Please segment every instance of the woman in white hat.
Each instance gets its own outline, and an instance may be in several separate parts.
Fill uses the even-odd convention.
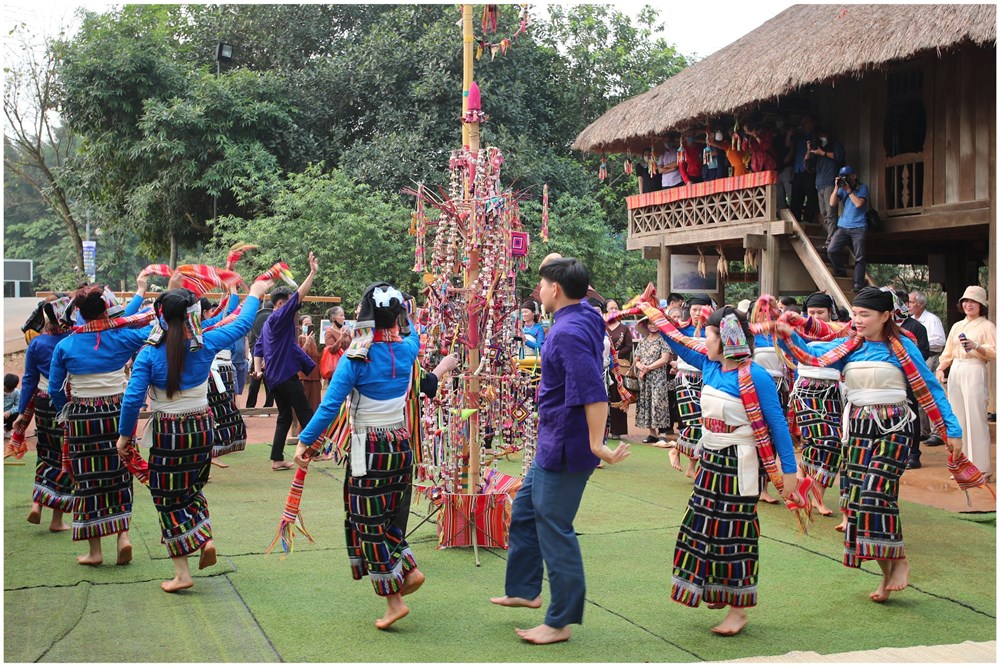
[[[987,419],[988,383],[987,362],[996,360],[996,326],[986,318],[988,305],[987,293],[981,286],[968,286],[958,304],[966,318],[953,325],[941,356],[937,376],[940,381],[945,382],[945,372],[951,368],[947,383],[948,399],[954,409],[963,430],[963,450],[975,466],[989,478],[992,474],[991,455],[991,441]]]

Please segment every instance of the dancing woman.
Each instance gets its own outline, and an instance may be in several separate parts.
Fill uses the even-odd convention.
[[[802,436],[800,470],[815,481],[814,505],[823,516],[830,516],[834,513],[824,503],[824,491],[834,483],[841,466],[842,434],[841,426],[843,407],[840,370],[833,368],[822,368],[802,363],[797,368],[798,377],[790,394],[790,404]],[[836,311],[832,296],[818,292],[807,297],[804,304],[809,318],[829,324]],[[841,511],[845,520],[841,532],[846,526],[846,492],[842,497]],[[847,490],[842,477],[843,490]]]
[[[852,305],[854,326],[857,334],[845,340],[809,343],[793,331],[786,322],[778,322],[778,331],[789,344],[789,350],[803,363],[842,370],[847,391],[845,418],[848,498],[844,566],[856,568],[865,560],[876,560],[884,577],[869,597],[876,602],[885,602],[893,591],[901,591],[908,585],[909,565],[905,555],[897,498],[900,478],[905,469],[911,441],[910,424],[916,417],[907,405],[907,386],[911,389],[939,433],[946,437],[956,452],[960,452],[962,431],[941,386],[928,369],[916,346],[899,328],[893,318],[894,304],[892,291],[867,286],[857,293]]]
[[[162,538],[175,569],[174,579],[160,583],[165,592],[174,592],[194,586],[188,566],[188,555],[200,550],[199,570],[212,565],[216,560],[208,508],[202,489],[207,480],[215,434],[213,419],[207,396],[211,366],[218,352],[246,334],[252,326],[260,301],[272,281],[258,281],[253,284],[239,317],[229,324],[209,331],[202,331],[200,319],[201,305],[193,293],[183,288],[169,290],[160,295],[153,304],[157,318],[149,337],[150,343],[137,356],[122,404],[117,447],[121,456],[129,456],[139,411],[148,394],[152,414],[142,440],[149,442],[150,491],[159,514]]]
[[[687,456],[689,460],[685,475],[694,479],[699,456],[698,444],[702,436],[702,413],[700,405],[702,386],[702,374],[701,369],[687,362],[683,357],[678,358],[676,385],[676,400],[681,423],[675,447],[669,453],[672,465],[677,470],[681,469],[680,454]],[[680,333],[688,337],[699,338],[704,334],[704,324],[712,304],[711,300],[705,296],[695,296],[690,299],[690,321],[677,327]]]
[[[235,342],[243,340],[241,336],[219,351],[210,366],[207,399],[214,419],[214,432],[212,456],[213,464],[223,468],[228,467],[226,463],[218,462],[218,458],[226,454],[245,450],[247,433],[246,424],[236,402],[236,369],[233,363],[232,347]],[[236,286],[230,286],[230,295],[222,311],[214,315],[210,315],[211,303],[204,296],[199,302],[204,330],[218,323],[235,310],[239,304],[239,298]]]
[[[703,600],[711,610],[730,607],[725,619],[711,631],[720,635],[736,635],[747,623],[746,609],[757,604],[758,552],[759,524],[757,514],[761,466],[776,485],[781,482],[786,499],[794,494],[796,462],[786,420],[774,384],[766,370],[752,361],[753,337],[746,317],[730,305],[712,313],[706,323],[704,344],[681,335],[655,308],[644,309],[661,331],[663,338],[682,359],[702,372],[701,408],[703,424],[699,469],[677,539],[673,562],[672,600],[694,608]],[[776,450],[782,468],[780,476],[773,457]]]
[[[73,303],[71,298],[65,296],[43,304],[44,329],[42,333],[31,340],[26,352],[23,385],[19,406],[19,419],[23,419],[29,402],[33,395],[37,437],[36,449],[37,459],[32,503],[27,520],[31,524],[40,524],[43,507],[52,509],[52,519],[49,525],[49,531],[58,532],[71,529],[63,522],[63,515],[73,511],[73,483],[69,472],[62,469],[62,449],[64,430],[56,421],[56,412],[50,403],[48,379],[52,355],[57,344],[69,335],[69,331],[73,325]]]
[[[132,476],[120,459],[114,445],[118,432],[122,398],[127,384],[124,366],[145,341],[152,328],[112,328],[111,319],[125,312],[111,291],[99,284],[80,288],[73,302],[86,323],[80,331],[59,341],[53,351],[49,374],[49,393],[51,405],[65,420],[69,455],[74,483],[73,541],[89,541],[89,553],[76,559],[82,564],[96,566],[103,562],[101,537],[117,535],[117,565],[124,565],[131,561],[132,549],[128,534],[132,510]],[[66,386],[71,390],[71,397],[67,396]]]
[[[300,468],[307,469],[311,459],[319,453],[323,435],[349,395],[353,433],[344,494],[346,514],[345,527],[350,567],[355,581],[368,575],[377,595],[385,598],[387,607],[384,615],[375,622],[376,628],[384,630],[409,613],[401,597],[417,590],[425,580],[402,533],[391,521],[411,481],[413,456],[410,444],[410,435],[404,413],[405,401],[420,343],[417,328],[410,325],[410,333],[405,339],[400,336],[397,318],[403,310],[404,294],[387,283],[374,283],[367,288],[362,299],[351,347],[338,364],[320,407],[300,434],[294,461]]]

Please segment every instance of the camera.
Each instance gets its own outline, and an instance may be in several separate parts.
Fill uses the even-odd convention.
[[[838,187],[848,187],[848,178],[845,176],[836,176],[835,182]]]

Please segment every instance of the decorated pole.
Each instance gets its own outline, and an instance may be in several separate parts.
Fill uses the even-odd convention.
[[[463,50],[463,85],[462,114],[464,118],[468,110],[469,89],[473,78],[473,64],[474,60],[473,45],[474,41],[473,28],[473,5],[466,4],[462,6]],[[462,145],[469,148],[469,128],[468,124],[463,124],[462,137]]]
[[[474,493],[478,491],[480,471],[479,409],[479,381],[474,375],[480,364],[479,342],[473,332],[479,332],[479,309],[474,307],[469,310],[469,332],[474,344],[469,345],[467,371],[468,388],[466,408],[475,410],[469,418],[468,429],[469,435],[464,444],[463,459],[468,461],[467,483],[466,493]],[[479,164],[480,138],[479,112],[481,108],[479,90],[473,79],[473,44],[472,5],[463,5],[464,86],[463,101],[463,133],[463,145],[467,146],[477,169],[484,169],[486,164]],[[478,250],[474,246],[469,254],[469,263],[463,286],[468,290],[479,278],[480,261]],[[475,179],[470,179],[468,200],[469,224],[468,232],[473,238],[477,232],[475,228],[477,215],[473,184]]]

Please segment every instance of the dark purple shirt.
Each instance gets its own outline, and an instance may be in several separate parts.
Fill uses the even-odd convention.
[[[593,469],[601,460],[591,452],[589,431],[584,406],[593,403],[606,403],[608,398],[603,379],[603,341],[605,333],[605,322],[595,309],[586,302],[565,306],[554,314],[554,323],[546,335],[542,366],[538,403],[539,420],[537,449],[535,461],[544,470],[576,472]]]
[[[297,290],[282,307],[274,311],[265,322],[260,335],[256,341],[253,353],[255,357],[262,357],[264,361],[265,383],[270,389],[298,375],[299,370],[308,375],[317,364],[299,347],[295,325],[297,312],[301,307]]]

